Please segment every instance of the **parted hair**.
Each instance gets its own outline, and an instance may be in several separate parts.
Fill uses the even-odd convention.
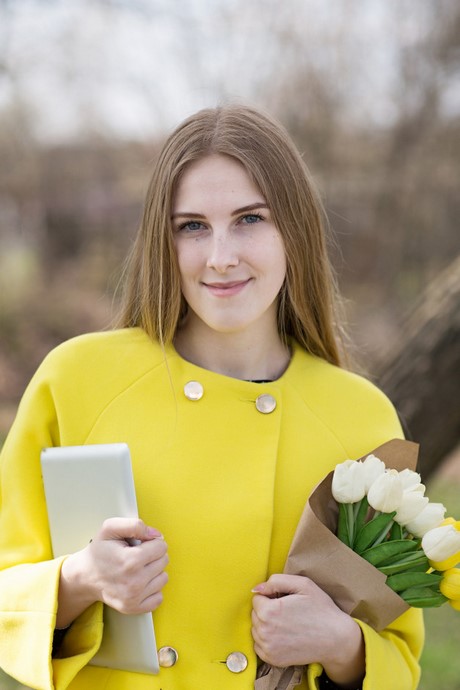
[[[320,196],[304,161],[285,129],[268,115],[248,106],[231,105],[201,110],[184,121],[167,139],[156,161],[146,196],[142,221],[124,271],[124,299],[117,327],[141,327],[153,338],[164,344],[172,341],[187,307],[181,292],[179,268],[174,244],[171,218],[175,191],[181,176],[190,164],[209,155],[218,154],[229,156],[241,163],[264,197],[284,243],[287,267],[286,277],[278,299],[278,327],[280,335],[285,342],[292,336],[309,352],[335,364],[341,364],[340,346],[341,339],[337,315],[338,297],[333,273],[328,255],[325,230],[326,220]]]

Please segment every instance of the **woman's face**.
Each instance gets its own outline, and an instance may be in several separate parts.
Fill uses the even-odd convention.
[[[181,178],[176,191],[173,206],[172,223],[181,279],[181,288],[189,309],[187,328],[200,325],[222,333],[237,333],[251,329],[258,338],[272,332],[276,325],[277,297],[286,275],[286,259],[282,238],[272,220],[266,201],[241,164],[231,157],[220,155],[210,155],[190,165]]]

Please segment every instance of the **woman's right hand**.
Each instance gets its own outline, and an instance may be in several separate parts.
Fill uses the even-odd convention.
[[[162,590],[168,579],[165,571],[168,561],[167,546],[160,532],[148,526],[140,519],[120,518],[110,518],[104,522],[100,531],[84,549],[67,557],[62,565],[59,592],[59,600],[56,627],[61,628],[67,626],[90,605],[96,601],[100,601],[125,614],[137,614],[155,610],[163,600]]]

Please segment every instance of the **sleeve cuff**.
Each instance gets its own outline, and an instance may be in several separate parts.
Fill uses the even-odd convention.
[[[103,602],[96,602],[78,617],[72,624],[64,636],[57,658],[53,659],[54,690],[66,689],[79,671],[88,663],[98,650],[102,641],[103,625]]]

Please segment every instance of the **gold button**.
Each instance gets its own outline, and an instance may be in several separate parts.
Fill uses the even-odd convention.
[[[204,391],[202,384],[197,381],[188,381],[184,386],[184,393],[187,399],[194,401],[200,400],[202,398]]]
[[[158,658],[160,667],[166,668],[171,667],[175,665],[178,659],[178,654],[176,650],[172,647],[168,646],[163,646],[158,651]]]
[[[234,673],[240,673],[244,671],[247,667],[248,663],[247,657],[243,653],[239,652],[233,652],[228,655],[226,661],[226,665],[229,670]]]
[[[272,395],[268,394],[263,394],[258,396],[255,402],[256,407],[258,411],[264,414],[268,414],[274,411],[276,407],[276,400]]]

